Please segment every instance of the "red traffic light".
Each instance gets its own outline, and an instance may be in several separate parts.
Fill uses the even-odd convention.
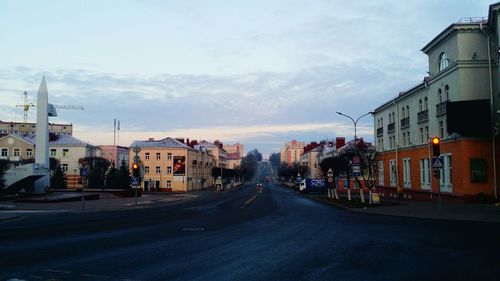
[[[435,146],[436,145],[440,143],[440,139],[438,137],[434,137],[432,140],[432,142]]]

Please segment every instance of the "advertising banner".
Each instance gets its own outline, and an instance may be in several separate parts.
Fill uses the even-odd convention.
[[[185,165],[186,157],[184,156],[174,156],[173,159],[174,163],[173,170],[173,175],[176,176],[184,176],[185,174]]]

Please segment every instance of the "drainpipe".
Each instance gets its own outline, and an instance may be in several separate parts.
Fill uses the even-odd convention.
[[[493,83],[491,59],[490,38],[488,32],[483,29],[482,23],[480,23],[480,30],[484,32],[486,36],[486,41],[488,53],[489,78],[490,96],[490,107],[492,127],[491,136],[492,143],[493,165],[493,183],[494,193],[495,199],[498,199],[497,188],[496,156],[495,133],[495,115],[496,113],[494,109],[494,104]]]

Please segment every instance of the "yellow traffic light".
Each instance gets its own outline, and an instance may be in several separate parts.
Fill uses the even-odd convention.
[[[434,137],[432,140],[432,142],[435,146],[436,145],[440,143],[440,139],[438,137]]]
[[[439,137],[435,137],[433,138],[432,139],[432,144],[433,156],[438,157],[439,157],[440,153],[440,139]]]

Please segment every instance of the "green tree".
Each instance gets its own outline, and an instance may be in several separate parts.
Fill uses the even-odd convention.
[[[255,160],[259,162],[262,161],[262,154],[256,149],[254,149],[249,152],[248,151],[247,157],[250,153],[251,154],[255,157]]]
[[[5,171],[8,170],[10,168],[11,162],[8,160],[0,159],[0,189],[6,188],[5,187],[5,177],[4,179]]]
[[[269,158],[269,161],[272,167],[277,170],[278,169],[279,169],[281,161],[280,160],[280,153],[272,153]]]
[[[119,171],[113,164],[106,174],[106,188],[114,189],[119,188],[120,188],[119,175]]]
[[[125,160],[123,159],[121,162],[120,167],[118,173],[118,187],[123,188],[130,188],[131,177],[129,169]]]
[[[79,160],[79,164],[81,168],[87,169],[88,175],[87,180],[88,178],[88,187],[93,188],[104,188],[106,173],[111,163],[106,159],[101,157],[85,157],[80,159]]]
[[[62,170],[60,165],[58,165],[52,172],[51,176],[50,181],[51,188],[58,189],[63,189],[67,188],[67,181],[65,173]]]

